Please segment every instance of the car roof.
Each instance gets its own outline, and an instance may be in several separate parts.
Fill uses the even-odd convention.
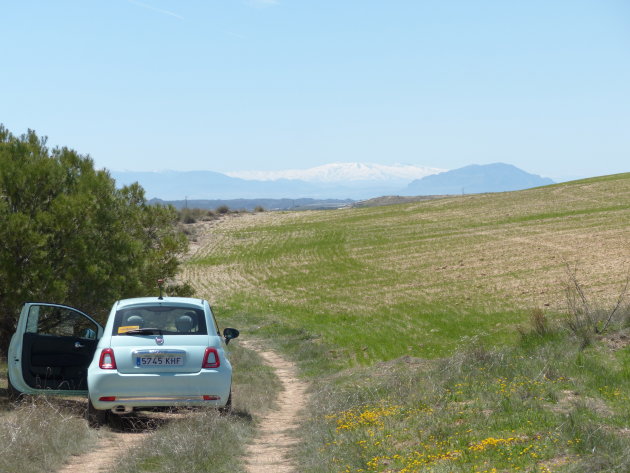
[[[135,298],[125,299],[117,301],[115,305],[117,309],[122,309],[130,306],[145,305],[154,305],[183,306],[194,307],[203,309],[205,300],[197,298],[173,297],[143,297],[141,298]]]

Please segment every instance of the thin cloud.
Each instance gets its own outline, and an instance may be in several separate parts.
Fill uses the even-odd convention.
[[[166,15],[176,18],[180,20],[184,20],[184,17],[181,16],[171,11],[158,8],[136,0],[127,0],[128,2],[144,8],[147,9]],[[271,0],[269,1],[273,1],[275,0]]]
[[[250,0],[247,2],[251,5],[264,7],[267,6],[272,6],[279,5],[280,1],[281,0]]]
[[[248,39],[248,37],[244,35],[237,33],[229,31],[225,31],[225,35],[226,33],[227,35],[235,38],[244,40]]]

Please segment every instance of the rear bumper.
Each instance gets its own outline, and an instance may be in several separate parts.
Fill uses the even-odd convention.
[[[121,406],[126,408],[143,407],[200,406],[223,407],[227,403],[231,386],[231,370],[222,369],[218,370],[204,369],[197,373],[125,374],[121,374],[114,370],[105,370],[97,369],[88,371],[88,387],[90,400],[95,408],[101,410],[111,409]],[[114,400],[99,400],[104,397],[114,397]]]

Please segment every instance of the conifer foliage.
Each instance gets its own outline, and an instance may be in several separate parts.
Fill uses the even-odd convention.
[[[107,171],[95,170],[92,159],[66,147],[50,149],[46,147],[46,138],[38,137],[32,129],[18,138],[0,124],[0,354],[5,354],[22,304],[28,301],[64,303],[81,309],[98,318],[104,318],[111,304],[119,298],[157,294],[156,279],[174,277],[178,269],[178,257],[187,249],[187,239],[176,227],[177,217],[175,208],[148,205],[142,188],[137,183],[118,189]],[[173,286],[170,291],[190,296],[188,287]]]

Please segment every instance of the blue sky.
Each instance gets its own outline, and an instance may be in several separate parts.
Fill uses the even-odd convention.
[[[474,163],[508,162],[536,174],[562,179],[630,171],[630,2],[623,0],[573,1],[385,0],[54,0],[4,1],[0,15],[0,41],[3,46],[0,74],[0,122],[18,135],[30,128],[49,137],[50,145],[66,145],[91,156],[97,166],[117,170],[198,170],[231,171],[306,168],[332,162],[403,163],[451,169]]]

